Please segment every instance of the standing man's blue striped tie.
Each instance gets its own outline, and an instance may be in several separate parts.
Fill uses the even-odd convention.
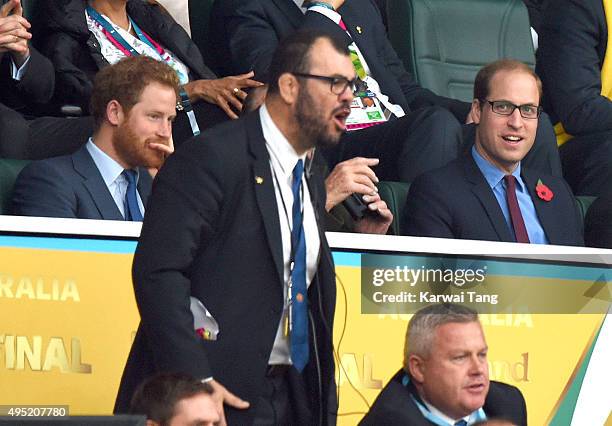
[[[291,272],[292,290],[292,330],[290,335],[291,345],[291,357],[294,367],[301,372],[309,360],[308,329],[308,309],[306,275],[306,245],[303,225],[302,186],[302,178],[304,170],[303,160],[299,159],[293,171],[293,182],[292,186],[293,198],[293,206],[292,211],[293,225],[291,234],[292,250],[294,254],[294,266]]]

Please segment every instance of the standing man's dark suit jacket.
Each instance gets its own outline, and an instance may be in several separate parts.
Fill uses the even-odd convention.
[[[216,0],[213,7],[211,23],[212,27],[211,34],[217,57],[222,58],[226,65],[231,63],[231,68],[225,69],[226,73],[240,73],[254,70],[256,79],[266,74],[274,51],[280,39],[301,28],[313,28],[334,33],[346,39],[347,45],[351,42],[344,31],[330,19],[317,12],[308,12],[304,15],[292,0]],[[364,56],[373,76],[379,84],[382,92],[390,98],[391,102],[401,105],[405,112],[425,106],[439,105],[449,110],[463,123],[469,111],[469,103],[442,97],[418,85],[411,74],[407,72],[390,43],[378,8],[372,0],[347,0],[338,10],[352,37]]]
[[[123,376],[115,408],[115,412],[126,412],[135,387],[148,376],[160,371],[180,371],[199,378],[212,377],[232,392],[251,403],[249,410],[225,410],[230,425],[247,425],[252,423],[283,309],[283,263],[281,231],[269,159],[257,111],[239,120],[223,124],[188,142],[169,158],[157,176],[134,260],[133,279],[141,321]],[[314,419],[313,424],[325,424],[329,413],[335,413],[336,408],[332,401],[335,395],[332,338],[335,292],[333,265],[325,237],[321,232],[321,251],[317,272],[309,288],[311,353],[304,374],[316,417],[321,409],[324,420]],[[193,317],[189,309],[191,295],[205,305],[220,326],[217,340],[203,340],[194,331]],[[324,212],[325,196],[322,176],[312,175],[308,180],[314,207],[320,221]],[[318,356],[314,353],[313,338],[317,342]]]
[[[428,172],[417,178],[410,188],[407,200],[405,214],[402,219],[402,234],[414,236],[483,240],[512,242],[514,239],[497,200],[494,194],[470,153],[439,169]],[[531,195],[538,217],[550,244],[583,246],[582,221],[570,189],[566,182],[560,178],[548,175],[537,174],[523,167],[520,173]],[[535,189],[539,179],[552,190],[554,195],[551,201],[544,201],[537,196]]]
[[[405,374],[401,369],[383,389],[370,409],[368,413],[358,425],[363,426],[392,426],[399,425],[422,426],[430,426],[434,424],[425,419],[412,399],[411,394],[417,395],[416,390],[412,384],[405,386],[401,383]],[[527,426],[527,417],[525,401],[520,391],[515,387],[499,382],[491,381],[489,390],[483,409],[489,419],[496,418],[508,419],[519,426]]]
[[[75,154],[32,162],[22,170],[15,184],[12,200],[12,212],[17,215],[89,219],[124,220],[97,167],[84,145]],[[145,207],[151,190],[151,177],[146,169],[140,167],[139,171],[138,190]]]

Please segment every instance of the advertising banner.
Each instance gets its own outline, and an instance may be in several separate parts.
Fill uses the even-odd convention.
[[[386,383],[402,366],[406,327],[413,313],[427,304],[449,302],[471,306],[479,312],[489,348],[488,359],[490,378],[517,386],[526,398],[530,425],[586,425],[611,424],[612,394],[609,389],[612,378],[612,322],[609,311],[612,300],[612,251],[603,250],[362,235],[328,234],[336,265],[338,291],[334,331],[339,402],[339,425],[357,425]],[[1,217],[0,232],[0,405],[67,405],[70,414],[111,414],[122,370],[139,320],[131,283],[131,265],[139,229],[137,224],[92,221]]]

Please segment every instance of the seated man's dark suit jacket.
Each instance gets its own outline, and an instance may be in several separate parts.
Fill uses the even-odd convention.
[[[411,185],[407,199],[405,212],[402,218],[402,234],[413,236],[466,239],[511,242],[515,241],[503,215],[502,211],[494,194],[470,153],[469,153],[443,167],[423,174]],[[533,201],[538,217],[550,244],[583,246],[582,221],[570,188],[564,180],[557,177],[535,173],[522,166],[521,174]],[[539,179],[550,188],[554,195],[550,201],[544,201],[537,196],[535,189]]]
[[[562,122],[565,130],[574,137],[560,147],[564,176],[577,195],[600,195],[606,191],[612,179],[612,101],[601,94],[601,72],[607,47],[608,31],[602,0],[556,0],[547,2],[543,11],[536,62],[536,69],[542,80],[544,92],[544,108],[550,115],[553,123]]]
[[[399,425],[422,426],[430,426],[434,424],[425,419],[411,397],[411,393],[416,396],[417,392],[413,384],[405,386],[401,383],[405,374],[401,369],[390,381],[381,392],[367,414],[358,425],[363,426],[392,426]],[[489,419],[497,418],[510,420],[519,426],[527,426],[527,417],[525,401],[519,389],[513,386],[490,380],[490,387],[483,409]]]
[[[22,170],[16,181],[12,198],[12,211],[15,215],[90,219],[124,220],[100,173],[85,146],[73,154],[32,162]],[[151,190],[152,178],[146,169],[140,167],[139,171],[138,190],[145,207]]]
[[[555,0],[547,3],[544,9],[542,20],[542,30],[539,36],[539,47],[537,53],[537,71],[543,82],[545,108],[554,124],[560,120],[563,124],[566,131],[573,135],[578,135],[612,130],[612,101],[601,95],[601,70],[606,52],[608,32],[602,0]]]
[[[373,77],[378,82],[382,92],[389,97],[391,102],[400,105],[408,116],[423,124],[385,134],[383,130],[374,130],[375,134],[362,130],[357,138],[345,141],[354,146],[357,139],[373,145],[385,146],[377,152],[350,152],[343,159],[356,155],[380,157],[381,162],[376,171],[383,179],[411,182],[419,173],[442,165],[459,155],[459,150],[450,156],[448,151],[454,148],[455,131],[462,132],[453,117],[460,123],[464,123],[470,108],[469,103],[440,96],[420,86],[406,69],[388,39],[379,9],[372,0],[347,0],[338,10],[352,38],[364,56]],[[266,75],[274,52],[280,40],[299,29],[306,28],[330,32],[346,40],[347,46],[352,41],[340,27],[327,17],[317,12],[302,13],[292,0],[216,0],[212,8],[210,36],[218,63],[225,74],[234,74],[254,70],[256,79]],[[562,174],[553,130],[544,114],[540,120],[536,142],[525,162],[534,168],[556,175]],[[408,138],[410,133],[414,135],[411,152],[398,151],[395,141]],[[383,163],[399,161],[399,173],[383,174]],[[471,146],[472,138],[466,138],[465,144]],[[438,107],[425,109],[428,113],[423,112],[423,107]],[[428,116],[435,110],[435,117]]]
[[[585,218],[585,242],[587,246],[612,249],[612,186],[606,193],[598,198],[589,208]]]
[[[258,110],[238,120],[222,124],[187,142],[168,159],[156,177],[134,260],[133,283],[141,320],[123,375],[114,411],[126,413],[134,390],[147,377],[161,371],[180,371],[199,378],[213,377],[232,392],[251,403],[248,410],[225,409],[229,425],[250,425],[257,409],[272,348],[283,310],[283,261],[281,231],[272,175]],[[328,424],[327,418],[336,412],[331,330],[335,305],[335,284],[332,260],[324,235],[321,231],[321,252],[317,271],[308,291],[311,327],[310,359],[303,373],[315,416],[309,424]],[[202,301],[220,326],[217,340],[203,340],[194,331],[193,316],[190,312],[190,295]],[[323,216],[325,201],[323,176],[313,174],[308,179],[312,199],[319,223]],[[313,338],[317,343],[319,366],[314,350]]]
[[[328,18],[317,12],[308,12],[304,15],[292,0],[218,0],[214,3],[211,20],[213,43],[218,58],[223,58],[224,64],[232,64],[225,71],[229,73],[240,73],[254,70],[256,78],[266,74],[279,40],[301,28],[312,28],[333,33],[345,39],[348,45],[350,40],[342,29]],[[391,102],[401,105],[405,112],[425,106],[438,105],[450,110],[463,123],[469,111],[469,103],[442,97],[418,85],[411,74],[407,72],[390,43],[378,7],[370,0],[351,0],[345,2],[338,11],[346,25],[349,32],[365,58],[373,76],[378,82],[383,93],[390,97]],[[357,27],[361,27],[361,32],[357,32]]]

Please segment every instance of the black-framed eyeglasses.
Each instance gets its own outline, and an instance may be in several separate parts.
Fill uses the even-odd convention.
[[[344,77],[333,77],[316,75],[304,73],[292,73],[298,77],[316,79],[329,82],[331,92],[337,95],[342,95],[350,86],[351,92],[355,92],[356,86],[357,78],[350,80]]]
[[[505,116],[509,116],[513,114],[516,108],[518,109],[521,116],[526,119],[537,119],[542,111],[542,107],[530,104],[516,105],[508,101],[503,100],[493,101],[486,99],[482,99],[481,102],[488,102],[491,106],[492,111],[497,114]]]

